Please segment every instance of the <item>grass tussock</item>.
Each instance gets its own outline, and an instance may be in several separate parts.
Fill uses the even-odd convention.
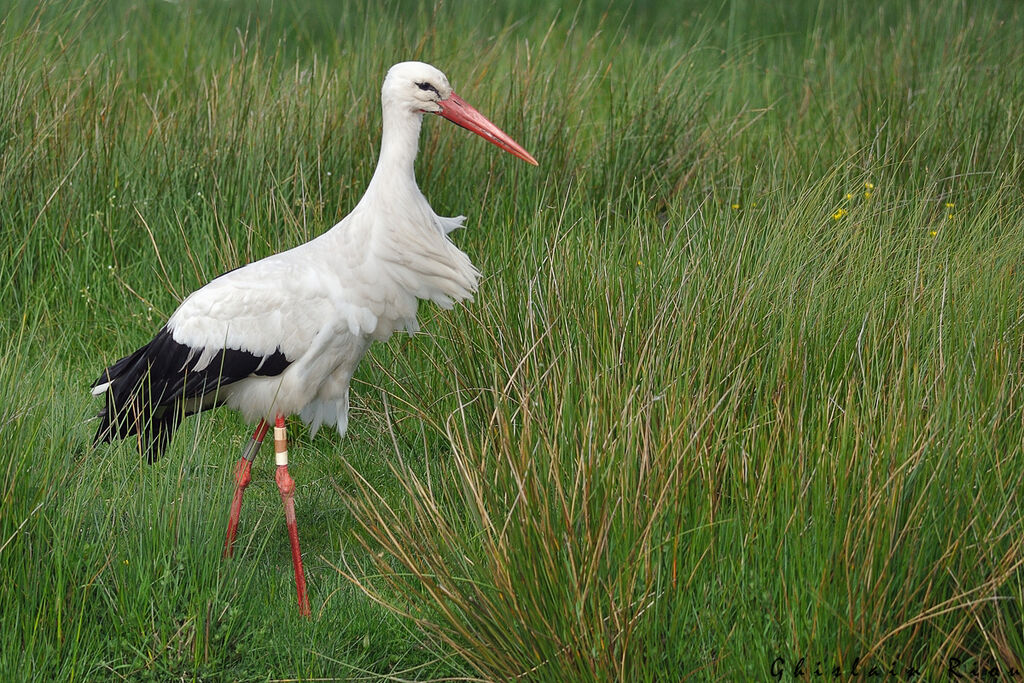
[[[851,6],[761,3],[538,7],[512,0],[469,13],[449,4],[150,3],[110,0],[78,8],[48,3],[0,8],[0,418],[6,450],[0,465],[0,670],[11,680],[338,678],[537,680],[799,679],[799,663],[844,677],[1020,676],[1022,663],[1024,374],[1023,21],[1014,3]],[[423,334],[376,346],[354,385],[352,430],[344,441],[293,429],[298,508],[315,619],[296,618],[288,550],[268,460],[256,463],[234,561],[219,560],[235,455],[249,432],[226,411],[189,420],[162,461],[146,467],[128,446],[92,450],[88,384],[105,364],[149,338],[184,295],[218,273],[318,235],[352,208],[373,169],[379,133],[378,85],[389,64],[419,58],[443,68],[459,91],[542,161],[534,170],[433,119],[425,124],[417,177],[439,214],[471,216],[457,240],[486,274],[475,302],[447,313],[423,307]]]
[[[407,615],[465,657],[484,679],[658,679],[673,672],[696,677],[764,676],[776,658],[834,657],[847,671],[856,657],[885,669],[943,670],[954,659],[1017,665],[1021,645],[1012,593],[1024,561],[1019,533],[1017,447],[1004,438],[1021,427],[1019,338],[1006,345],[1010,328],[982,333],[971,310],[1012,281],[977,281],[963,259],[1000,260],[990,249],[952,255],[921,235],[892,234],[845,242],[830,255],[818,248],[779,273],[776,254],[751,233],[772,208],[754,217],[733,218],[733,231],[719,231],[701,212],[676,217],[692,237],[674,237],[659,255],[674,266],[659,274],[642,251],[617,267],[617,283],[595,287],[610,258],[593,250],[580,225],[559,236],[521,292],[492,282],[487,302],[439,329],[431,344],[437,367],[414,392],[392,395],[389,430],[400,432],[403,421],[425,426],[452,449],[441,459],[413,438],[392,448],[392,470],[405,495],[389,499],[352,468],[347,500],[363,529],[364,561],[343,568],[368,594]],[[798,222],[821,219],[820,188],[811,188],[785,210]],[[890,250],[914,252],[903,272],[891,273]],[[849,306],[843,326],[823,324],[824,311]],[[850,299],[860,288],[837,280],[875,282],[876,296]],[[949,346],[976,350],[951,356]]]

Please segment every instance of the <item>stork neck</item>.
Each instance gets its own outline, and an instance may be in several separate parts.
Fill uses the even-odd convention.
[[[423,115],[397,109],[390,107],[384,107],[381,149],[376,169],[371,184],[385,183],[389,186],[408,181],[415,185],[414,163],[418,152],[418,144]]]

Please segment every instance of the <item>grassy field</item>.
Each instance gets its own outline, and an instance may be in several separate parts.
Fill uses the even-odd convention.
[[[566,681],[941,679],[1022,680],[1024,672],[1024,11],[1016,2],[864,3],[789,2],[552,4],[511,0],[470,7],[461,3],[147,2],[112,0],[79,6],[0,4],[0,616],[0,677],[4,680],[295,680],[460,679]],[[448,313],[423,305],[421,334],[374,347],[355,378],[350,434],[309,433],[293,422],[292,469],[314,618],[298,618],[288,545],[268,451],[254,467],[234,560],[220,560],[236,457],[251,428],[227,410],[187,420],[164,458],[149,467],[127,443],[93,449],[91,382],[105,365],[150,339],[183,296],[220,272],[314,237],[348,213],[371,176],[379,140],[379,85],[389,64],[409,58],[432,62],[446,72],[456,89],[539,158],[536,169],[435,118],[425,123],[417,178],[438,214],[470,217],[456,240],[485,274],[476,301]]]

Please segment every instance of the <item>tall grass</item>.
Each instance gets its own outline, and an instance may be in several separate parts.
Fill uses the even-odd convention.
[[[456,4],[106,3],[77,7],[17,4],[0,8],[0,269],[3,477],[0,488],[1,670],[11,679],[459,678],[552,680],[789,679],[821,671],[1002,675],[1024,670],[1022,481],[1024,324],[1020,263],[1024,262],[1024,24],[1015,4],[832,6],[826,3],[538,7],[505,1],[471,13]],[[423,334],[376,347],[356,378],[351,432],[344,441],[296,430],[294,474],[315,619],[295,617],[287,545],[267,461],[257,462],[235,560],[219,560],[234,454],[248,434],[238,418],[222,411],[187,422],[164,460],[149,468],[126,446],[92,450],[88,384],[104,364],[148,338],[184,295],[219,272],[313,237],[349,211],[372,172],[379,132],[378,84],[389,63],[420,57],[445,69],[458,91],[536,154],[542,168],[532,169],[433,119],[426,124],[417,176],[438,213],[471,216],[458,241],[486,274],[476,301],[450,313],[423,307]]]
[[[976,311],[1020,305],[1014,272],[1020,253],[978,243],[953,255],[922,231],[910,236],[886,217],[876,218],[871,235],[851,236],[809,252],[791,244],[787,272],[780,272],[772,245],[787,237],[768,209],[753,218],[674,216],[693,235],[663,246],[669,268],[642,252],[620,261],[615,279],[602,287],[609,256],[594,252],[587,219],[556,243],[525,285],[526,295],[492,283],[487,303],[439,330],[437,370],[392,405],[395,415],[415,415],[452,444],[445,459],[422,448],[425,474],[408,464],[410,443],[396,442],[394,472],[407,494],[397,502],[381,495],[353,469],[350,501],[365,532],[371,566],[354,563],[345,571],[372,595],[383,585],[409,598],[391,603],[460,652],[489,680],[529,676],[553,680],[765,676],[774,658],[816,658],[849,666],[858,655],[882,666],[942,671],[954,657],[1018,667],[1021,546],[1019,506],[1020,353],[1020,310],[984,331]],[[829,221],[815,188],[784,210],[795,224]],[[907,263],[891,264],[896,249],[911,251]]]

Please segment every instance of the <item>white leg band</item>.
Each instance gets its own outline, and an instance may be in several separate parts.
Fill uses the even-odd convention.
[[[288,455],[287,448],[280,450],[275,449],[276,457],[276,466],[287,466],[288,462]],[[286,443],[286,428],[275,427],[274,431],[275,437],[275,445],[281,443]]]

